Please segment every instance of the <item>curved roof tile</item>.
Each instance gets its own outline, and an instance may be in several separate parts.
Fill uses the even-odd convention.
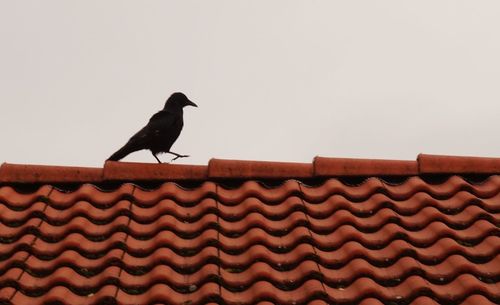
[[[5,304],[269,304],[413,304],[500,304],[500,173],[499,159],[419,155],[417,161],[365,160],[317,157],[311,164],[297,163],[223,160],[212,159],[207,166],[107,162],[102,169],[2,164],[0,172],[0,303]],[[147,189],[139,186],[141,181],[158,181]],[[481,174],[480,179],[468,180],[464,174]],[[112,182],[112,189],[100,189],[104,182]],[[187,188],[182,186],[185,180],[198,181]],[[389,176],[402,176],[395,183],[385,179]],[[438,179],[428,179],[431,174],[447,175]],[[267,179],[279,179],[279,183],[266,184]],[[359,177],[363,179],[347,180],[343,177]]]

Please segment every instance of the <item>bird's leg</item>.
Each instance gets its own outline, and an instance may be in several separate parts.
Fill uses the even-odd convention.
[[[166,153],[169,153],[175,156],[177,156],[171,160],[171,162],[176,160],[180,158],[185,158],[190,156],[188,155],[183,155],[173,152],[169,151]]]
[[[162,163],[158,157],[156,156],[157,155],[152,152],[152,154],[156,159],[158,162],[159,163],[161,164]]]

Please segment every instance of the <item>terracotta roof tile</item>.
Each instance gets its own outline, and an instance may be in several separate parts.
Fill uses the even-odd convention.
[[[43,166],[3,165],[0,171],[0,273],[0,304],[277,304],[414,304],[500,304],[500,178],[495,160],[478,158],[444,157],[420,155],[418,161],[393,161],[316,158],[312,164],[219,160],[213,159],[208,166],[150,165],[108,162],[102,170]],[[462,174],[482,174],[471,180]],[[346,181],[345,176],[363,178]],[[400,176],[397,180],[386,179],[390,176]],[[447,174],[433,178],[430,174]],[[157,181],[151,185],[142,181]],[[268,179],[280,180],[270,184]]]
[[[135,181],[148,180],[202,180],[207,178],[207,166],[189,165],[164,164],[146,163],[136,163],[124,162],[106,161],[102,174],[102,179],[109,181],[118,180],[116,181],[131,180]]]
[[[35,165],[30,165],[10,164],[4,163],[0,168],[0,182],[14,182],[35,183],[40,182],[45,183],[50,182],[54,183],[69,182],[97,182],[102,180],[102,169],[96,168],[74,167]]]
[[[312,163],[231,160],[211,159],[208,165],[187,165],[121,162],[107,161],[102,168],[73,167],[38,165],[15,164],[3,163],[0,168],[0,183],[94,183],[116,181],[179,181],[192,180],[201,181],[217,179],[281,179],[279,180],[351,176],[414,176],[426,174],[500,174],[500,158],[467,157],[420,154],[416,161],[340,158],[315,157]]]
[[[500,173],[500,158],[470,157],[446,156],[420,154],[417,160],[419,167],[419,171],[422,173],[451,173],[460,174],[473,173],[477,174],[482,173]]]
[[[292,178],[296,179],[301,178],[308,178],[313,177],[313,168],[312,164],[304,163],[280,162],[226,160],[216,159],[211,159],[208,168],[208,176],[212,178],[228,178],[235,177],[248,179],[251,178]]]
[[[383,160],[360,159],[344,158],[334,158],[316,157],[313,162],[315,175],[320,176],[366,176],[389,175],[414,175],[418,174],[418,165],[416,161]]]

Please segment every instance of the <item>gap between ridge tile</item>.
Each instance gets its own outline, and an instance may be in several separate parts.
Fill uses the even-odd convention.
[[[116,286],[116,289],[114,295],[114,299],[117,300],[117,297],[120,290],[120,285],[121,285],[120,281],[121,275],[123,271],[123,261],[126,253],[127,245],[127,241],[130,234],[129,233],[129,229],[132,218],[133,213],[132,210],[135,200],[134,195],[134,193],[136,189],[137,188],[135,184],[132,184],[132,190],[130,194],[130,202],[128,210],[129,212],[127,226],[127,230],[125,233],[125,237],[123,241],[125,248],[125,249],[120,250],[122,251],[120,259],[121,263],[122,263],[119,270],[118,277],[118,286]]]
[[[222,261],[220,253],[221,244],[220,239],[220,234],[221,226],[220,222],[219,191],[219,185],[217,182],[215,185],[215,195],[216,195],[214,199],[216,204],[217,218],[217,249],[218,269],[217,267],[218,273],[218,283],[217,281],[219,299],[222,300],[222,280],[221,269]]]
[[[298,184],[300,195],[301,193],[300,199],[301,203],[304,208],[304,212],[307,222],[308,226],[306,227],[308,232],[312,242],[314,239],[309,226],[311,222],[307,211],[307,206],[305,205],[303,197],[304,197],[304,193],[302,188],[302,184],[301,182],[296,180],[295,182]],[[320,282],[325,296],[329,296],[326,290],[321,269],[318,262],[316,261],[314,262],[317,268],[318,273],[320,274],[322,278]],[[311,244],[310,244],[317,259],[321,258],[318,254],[316,250],[316,246]]]

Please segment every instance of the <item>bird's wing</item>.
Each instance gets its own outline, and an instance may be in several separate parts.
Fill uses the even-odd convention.
[[[154,130],[163,129],[167,128],[173,125],[175,121],[175,117],[172,113],[162,110],[153,115],[150,119],[146,127],[149,127]]]
[[[164,111],[159,111],[151,117],[147,125],[130,138],[128,145],[135,146],[145,146],[149,144],[161,131],[167,129],[175,123],[175,116],[171,113]]]

